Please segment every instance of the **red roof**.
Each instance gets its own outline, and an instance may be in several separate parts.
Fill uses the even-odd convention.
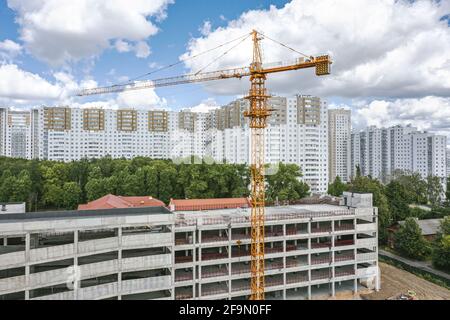
[[[79,205],[77,210],[91,210],[108,209],[119,208],[142,207],[155,207],[166,206],[163,202],[157,199],[150,197],[146,196],[142,197],[131,197],[117,196],[110,194],[103,197],[85,204]]]
[[[219,199],[171,199],[169,206],[172,211],[190,211],[213,210],[223,209],[238,208],[246,208],[250,207],[250,201],[246,198],[223,198]]]

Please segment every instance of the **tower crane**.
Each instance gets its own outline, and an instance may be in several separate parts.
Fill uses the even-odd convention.
[[[110,86],[82,90],[75,95],[80,96],[85,96],[120,92],[153,88],[234,78],[250,77],[251,86],[248,94],[245,98],[249,100],[249,108],[243,115],[249,119],[249,125],[251,129],[251,162],[250,166],[251,178],[251,300],[265,300],[264,254],[265,242],[264,244],[265,204],[265,129],[267,125],[267,120],[273,110],[268,108],[267,102],[270,97],[267,92],[265,84],[268,74],[311,68],[315,68],[315,72],[318,77],[330,74],[331,59],[328,54],[315,57],[305,55],[281,43],[266,36],[260,32],[254,30],[249,34],[247,34],[241,42],[251,36],[253,43],[253,58],[250,66],[209,72],[201,72],[173,77],[142,81]],[[290,63],[263,64],[260,41],[266,38],[304,56]],[[224,55],[230,52],[226,51]]]

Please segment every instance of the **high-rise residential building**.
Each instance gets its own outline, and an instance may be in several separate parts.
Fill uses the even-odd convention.
[[[396,126],[388,128],[383,128],[369,127],[362,131],[352,134],[351,154],[352,168],[352,176],[356,175],[356,167],[359,166],[362,175],[369,175],[380,180],[387,182],[396,171],[400,171],[418,173],[424,178],[431,176],[436,176],[440,178],[445,189],[447,174],[447,137],[427,132],[419,132],[416,127],[408,126]]]
[[[326,193],[328,185],[328,112],[327,103],[317,97],[296,95],[291,97],[273,97],[269,99],[268,104],[273,111],[266,130],[265,157],[266,163],[276,164],[281,162],[300,165],[304,181],[310,186],[313,193]],[[209,128],[207,143],[208,154],[218,161],[226,161],[230,163],[250,163],[250,144],[251,132],[243,113],[248,107],[248,100],[242,99],[233,102],[215,112],[215,125]]]
[[[35,158],[59,161],[68,161],[109,156],[113,158],[132,158],[138,156],[145,156],[158,159],[173,159],[179,161],[189,161],[192,155],[213,160],[220,163],[224,161],[237,164],[250,164],[251,131],[247,120],[243,115],[249,104],[247,99],[239,99],[221,108],[204,113],[196,113],[189,110],[174,111],[122,109],[116,110],[100,108],[40,107],[30,111],[16,112],[5,109],[0,113],[2,154],[30,159]],[[328,115],[327,104],[318,97],[296,95],[291,97],[273,97],[268,101],[273,112],[268,122],[265,147],[266,163],[277,164],[281,162],[300,165],[304,182],[309,184],[313,193],[326,193],[328,184]]]
[[[450,176],[450,149],[447,149],[446,152],[446,175],[448,179]]]
[[[329,148],[329,181],[332,182],[339,176],[342,181],[346,182],[350,181],[351,171],[351,110],[339,109],[328,109],[328,126]]]
[[[35,145],[33,144],[35,132],[34,127],[34,113],[27,111],[17,111],[6,108],[0,108],[0,155],[16,158],[32,159]]]
[[[375,127],[369,127],[360,132],[352,134],[351,143],[351,154],[352,176],[356,176],[356,168],[359,167],[361,174],[367,176],[371,176],[374,178],[381,179],[383,175],[382,168],[382,144],[383,139],[382,130]]]

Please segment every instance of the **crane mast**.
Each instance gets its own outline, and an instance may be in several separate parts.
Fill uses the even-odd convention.
[[[256,31],[252,31],[253,47],[253,60],[250,67],[250,78],[251,86],[248,97],[246,97],[249,101],[249,108],[244,115],[249,118],[251,133],[251,205],[251,288],[251,300],[264,300],[264,289],[265,285],[264,266],[264,235],[265,229],[264,223],[265,217],[265,130],[270,111],[267,107],[267,101],[269,97],[265,88],[266,74],[262,72],[262,57],[260,43],[261,39]]]
[[[313,57],[300,58],[290,63],[263,64],[260,42],[266,36],[254,30],[248,36],[252,35],[253,45],[253,58],[249,68],[247,67],[184,75],[175,77],[143,81],[119,85],[81,90],[76,96],[84,96],[153,88],[234,78],[250,77],[251,86],[248,94],[249,108],[243,115],[249,119],[249,126],[251,130],[251,162],[250,166],[251,178],[251,300],[265,300],[265,295],[265,257],[264,253],[265,245],[265,134],[268,119],[272,110],[268,108],[267,104],[269,97],[265,86],[266,76],[269,74],[309,68],[314,68],[317,76],[329,75],[332,62],[328,55]],[[281,45],[295,51],[279,42],[269,38]]]

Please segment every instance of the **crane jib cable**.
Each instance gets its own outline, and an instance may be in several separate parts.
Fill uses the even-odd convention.
[[[222,58],[242,43],[248,39],[251,35],[250,33],[248,36],[243,39],[238,43],[223,53],[223,54],[216,58],[204,67],[197,71],[194,75],[197,75],[202,72],[207,68],[217,61]]]
[[[310,59],[311,55],[307,55],[289,46],[271,38],[260,32],[259,32],[263,37],[268,39],[286,48],[303,56]]]
[[[232,40],[226,42],[213,48],[206,50],[200,53],[185,59],[181,59],[178,61],[168,65],[159,68],[155,70],[141,75],[133,78],[124,83],[113,85],[116,86],[125,85],[142,78],[153,74],[161,71],[166,70],[183,63],[187,61],[189,61],[199,57],[205,54],[213,51],[232,43],[241,39],[249,36],[249,34],[246,34]]]

